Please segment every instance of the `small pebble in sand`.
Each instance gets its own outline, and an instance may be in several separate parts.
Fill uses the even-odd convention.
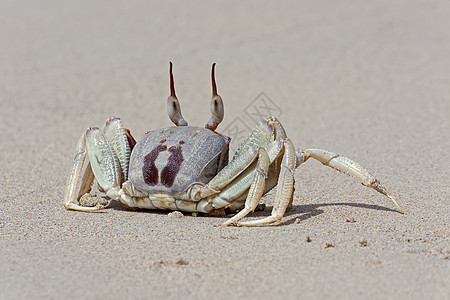
[[[335,247],[334,243],[328,242],[327,241],[325,248],[328,248]]]
[[[178,265],[188,265],[188,262],[185,260],[181,258],[175,263]]]
[[[353,218],[348,218],[347,217],[346,222],[350,223],[354,223],[357,221]]]
[[[85,194],[80,198],[79,202],[81,206],[86,207],[94,207],[98,205],[100,205],[104,206],[108,205],[109,201],[104,198],[99,196],[95,193],[87,193],[89,194]]]
[[[199,216],[198,215],[198,212],[192,212],[192,216],[195,217]]]
[[[177,211],[174,211],[170,213],[169,212],[168,217],[173,218],[182,218],[184,216],[181,212]]]
[[[308,243],[312,241],[313,240],[309,237],[311,236],[307,236],[306,238],[306,242],[308,242]]]
[[[359,242],[360,246],[363,247],[367,247],[368,245],[368,243],[366,239],[364,238],[365,239],[361,239]]]

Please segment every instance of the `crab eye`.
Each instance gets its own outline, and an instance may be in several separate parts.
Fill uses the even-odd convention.
[[[224,115],[224,108],[222,98],[217,93],[217,88],[215,80],[215,63],[213,63],[212,68],[211,74],[212,88],[212,98],[210,104],[211,116],[208,122],[205,126],[207,128],[214,131],[223,119]]]
[[[172,70],[172,62],[170,62],[170,67],[169,71],[170,79],[170,96],[168,97],[167,104],[168,113],[169,117],[174,124],[178,126],[187,126],[188,124],[181,114],[181,110],[180,105],[175,92],[174,82]]]

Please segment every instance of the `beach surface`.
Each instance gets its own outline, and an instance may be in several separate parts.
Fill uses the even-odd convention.
[[[244,1],[126,1],[5,1],[0,2],[0,187],[0,299],[301,299],[448,299],[450,292],[450,247],[449,240],[450,202],[450,76],[450,3],[443,1]],[[232,151],[262,117],[276,115],[297,148],[323,148],[349,157],[369,169],[397,199],[405,214],[400,213],[388,198],[311,159],[296,170],[293,208],[275,225],[251,228],[217,226],[231,216],[194,216],[190,213],[174,214],[167,211],[132,211],[115,202],[99,213],[68,212],[63,206],[66,180],[71,168],[78,138],[89,127],[101,127],[110,116],[118,116],[138,141],[147,131],[173,126],[167,115],[166,100],[169,93],[168,61],[173,61],[176,90],[185,119],[192,125],[204,126],[209,117],[211,63],[216,62],[217,89],[225,104],[225,118],[217,131],[232,137]],[[269,216],[276,191],[271,191],[260,200],[269,210],[250,213],[248,220]]]

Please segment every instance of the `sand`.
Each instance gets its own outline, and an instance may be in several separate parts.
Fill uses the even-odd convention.
[[[0,127],[2,134],[0,149],[0,299],[54,298],[157,299],[263,298],[282,299],[448,299],[450,293],[449,242],[450,54],[450,5],[443,1],[342,1],[204,2],[130,1],[0,1]],[[173,61],[176,88],[184,115],[190,124],[203,126],[209,117],[210,67],[215,61],[218,90],[225,102],[225,120],[217,130],[234,135],[233,148],[255,123],[253,118],[270,113],[278,116],[297,148],[318,147],[334,151],[358,161],[376,175],[397,198],[405,214],[398,213],[389,199],[317,162],[309,161],[297,169],[294,207],[278,225],[255,228],[216,227],[227,218],[170,214],[164,211],[130,211],[115,203],[100,213],[80,213],[63,209],[65,183],[80,134],[89,126],[101,126],[109,116],[119,116],[138,140],[148,130],[172,126],[166,112],[169,61]],[[248,219],[262,218],[271,212],[254,212]],[[271,208],[274,192],[261,200]]]

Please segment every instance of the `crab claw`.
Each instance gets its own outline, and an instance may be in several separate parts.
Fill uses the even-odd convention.
[[[167,105],[168,113],[169,117],[173,123],[177,126],[187,126],[188,124],[186,120],[182,117],[180,105],[175,92],[174,82],[172,70],[172,62],[170,62],[170,68],[169,72],[170,78],[170,91],[171,93],[169,97],[168,96]]]
[[[224,108],[222,98],[217,93],[217,89],[215,79],[215,67],[216,63],[213,63],[212,68],[211,74],[212,86],[212,98],[210,104],[210,109],[212,114],[209,120],[205,126],[207,128],[214,131],[223,119],[224,115]]]

